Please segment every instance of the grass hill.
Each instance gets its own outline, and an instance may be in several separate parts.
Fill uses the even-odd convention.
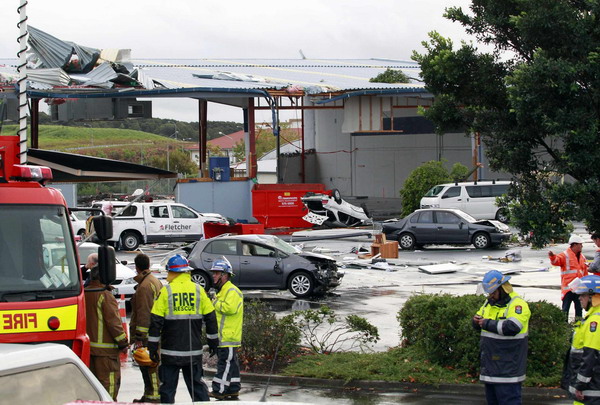
[[[39,148],[44,149],[63,151],[74,151],[85,154],[83,151],[98,148],[105,148],[114,146],[121,147],[125,146],[138,147],[157,147],[166,149],[167,145],[171,145],[171,147],[184,145],[186,143],[162,136],[136,130],[109,128],[93,128],[50,125],[41,125],[39,128]],[[14,125],[3,126],[1,135],[15,135],[18,128]]]
[[[156,167],[189,174],[197,173],[197,167],[183,148],[187,143],[162,136],[135,130],[111,128],[96,128],[50,125],[39,125],[39,148],[119,160]],[[0,135],[15,135],[17,131],[17,125],[7,125],[2,128]],[[169,161],[167,164],[167,156],[169,156]]]

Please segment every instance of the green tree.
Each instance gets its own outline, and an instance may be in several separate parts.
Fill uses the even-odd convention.
[[[389,68],[385,70],[385,71],[370,79],[369,82],[380,83],[409,83],[409,77],[404,73],[400,70],[394,70]]]
[[[600,159],[600,31],[599,27],[600,5],[597,1],[517,1],[473,0],[468,13],[460,8],[448,8],[445,17],[463,25],[466,31],[489,48],[488,52],[480,51],[472,44],[463,43],[455,49],[452,41],[434,32],[430,33],[428,42],[423,42],[426,52],[422,54],[414,52],[412,57],[421,65],[421,75],[428,88],[435,96],[435,103],[423,114],[435,123],[437,132],[442,133],[454,128],[465,128],[468,132],[481,134],[486,146],[491,169],[511,172],[518,181],[513,189],[522,204],[510,214],[523,233],[536,232],[536,245],[541,246],[555,236],[553,230],[562,230],[566,220],[583,219],[591,230],[600,230],[600,176],[595,163]]]
[[[405,182],[403,187],[400,191],[400,195],[402,199],[402,216],[406,216],[419,208],[421,198],[426,194],[429,189],[438,184],[447,183],[453,181],[462,181],[469,172],[467,167],[459,163],[454,164],[450,173],[443,165],[443,162],[437,161],[429,161],[418,167],[410,173]]]

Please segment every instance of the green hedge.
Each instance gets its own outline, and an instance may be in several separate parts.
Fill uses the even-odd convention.
[[[479,333],[471,326],[471,319],[485,300],[484,296],[476,295],[455,296],[448,294],[429,295],[413,295],[398,313],[397,318],[400,323],[402,343],[404,347],[412,347],[420,352],[433,363],[443,366],[463,370],[469,373],[477,373],[479,369]],[[532,314],[529,325],[528,375],[548,378],[548,382],[559,380],[565,353],[569,346],[570,327],[565,321],[561,310],[554,305],[543,301],[529,303]]]

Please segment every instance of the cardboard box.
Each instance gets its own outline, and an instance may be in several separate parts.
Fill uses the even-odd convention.
[[[371,255],[374,256],[380,254],[380,258],[398,258],[398,252],[399,246],[397,241],[388,241],[390,242],[378,243],[373,243],[371,246]]]

